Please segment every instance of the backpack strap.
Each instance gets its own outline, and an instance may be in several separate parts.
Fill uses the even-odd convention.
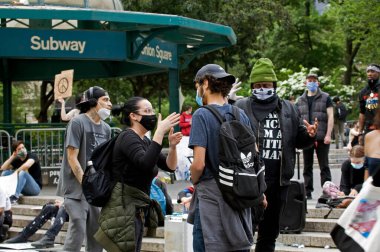
[[[217,118],[221,125],[224,122],[222,121],[226,121],[226,119],[222,117],[222,116],[218,110],[212,106],[211,105],[207,105],[202,107],[208,110]],[[231,114],[229,111],[228,113],[232,115],[235,119],[236,120],[240,121],[240,113],[239,109],[235,106],[232,105],[232,110]]]
[[[235,118],[235,120],[240,121],[240,113],[239,109],[235,106],[232,105],[232,113]]]
[[[224,119],[220,113],[217,109],[210,105],[207,105],[202,107],[210,111],[217,119],[220,123],[221,124],[223,123]]]

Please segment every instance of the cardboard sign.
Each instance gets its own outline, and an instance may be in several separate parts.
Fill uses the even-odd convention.
[[[63,71],[59,74],[55,75],[54,90],[55,99],[64,98],[66,98],[72,96],[72,90],[73,80],[74,70],[65,70],[67,71]]]

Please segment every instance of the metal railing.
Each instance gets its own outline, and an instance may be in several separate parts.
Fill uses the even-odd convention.
[[[27,149],[38,156],[40,163],[42,169],[53,168],[60,168],[62,163],[64,150],[64,142],[65,132],[66,128],[34,128],[32,129],[20,129],[16,131],[15,136],[15,140],[22,140]],[[121,132],[120,128],[112,127],[112,135]]]
[[[21,129],[16,131],[15,136],[15,140],[22,140],[26,148],[31,152],[37,155],[40,162],[41,168],[49,168],[60,167],[62,161],[64,146],[64,140],[65,128],[44,128],[42,129]]]
[[[0,166],[11,154],[11,138],[10,134],[6,131],[4,130],[0,130]]]

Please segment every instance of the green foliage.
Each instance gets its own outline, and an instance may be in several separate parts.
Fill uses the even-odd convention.
[[[303,83],[305,75],[312,68],[318,68],[323,90],[329,92],[331,96],[339,95],[355,111],[357,107],[356,95],[366,82],[365,69],[369,62],[379,63],[380,53],[378,42],[380,35],[379,23],[380,17],[380,1],[376,0],[363,1],[351,0],[340,0],[318,1],[327,3],[324,13],[320,13],[315,9],[313,0],[189,0],[122,0],[125,10],[178,15],[220,24],[232,27],[237,37],[237,45],[201,56],[191,62],[187,68],[180,71],[180,80],[185,103],[192,103],[194,109],[198,108],[194,101],[195,93],[193,82],[194,75],[199,68],[208,63],[218,63],[243,81],[243,88],[237,95],[249,96],[251,92],[248,78],[254,62],[261,57],[269,57],[276,67],[276,72],[280,81],[278,91],[280,95],[286,98],[292,95],[300,95],[304,90]],[[129,97],[138,95],[149,98],[155,108],[161,107],[162,115],[167,116],[169,109],[168,73],[136,77],[78,81],[74,85],[74,94],[81,92],[94,85],[98,85],[108,90],[113,104],[124,103]],[[22,88],[18,85],[13,85],[13,104],[22,104]],[[13,117],[18,122],[24,122],[24,106],[14,106]],[[38,114],[39,105],[28,102],[27,107],[34,107],[35,114]],[[2,108],[2,97],[0,97],[0,108]]]
[[[300,72],[293,72],[288,69],[282,69],[281,72],[282,77],[286,76],[288,73],[288,77],[283,80],[278,82],[277,93],[281,98],[287,99],[291,96],[298,97],[304,93],[306,89],[305,86],[305,82],[307,74],[311,72],[319,74],[319,68],[314,68],[310,69],[300,66],[301,70]],[[356,100],[353,98],[357,92],[352,86],[346,86],[341,83],[343,82],[336,81],[337,76],[339,76],[346,69],[342,68],[338,72],[331,76],[326,76],[320,75],[318,79],[319,79],[320,85],[321,90],[327,93],[332,97],[339,96],[341,101],[350,109],[355,105]]]

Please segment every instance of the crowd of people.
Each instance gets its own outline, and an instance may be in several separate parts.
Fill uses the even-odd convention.
[[[251,96],[245,98],[236,95],[242,85],[235,77],[216,64],[208,64],[199,69],[194,78],[196,95],[195,100],[199,107],[192,115],[192,107],[185,104],[181,113],[171,113],[165,118],[156,113],[150,101],[142,97],[133,97],[127,100],[122,107],[121,123],[127,127],[118,135],[112,155],[112,169],[111,174],[115,181],[111,196],[105,206],[100,209],[88,203],[83,195],[82,182],[84,171],[94,149],[111,138],[111,127],[103,121],[110,116],[112,105],[108,92],[99,86],[91,87],[78,97],[77,108],[68,114],[64,113],[65,101],[60,99],[62,106],[62,120],[69,121],[66,129],[63,158],[57,194],[65,200],[47,203],[36,218],[16,236],[4,242],[11,243],[26,242],[48,219],[55,218],[53,225],[40,240],[31,244],[37,248],[53,246],[55,238],[65,221],[69,223],[63,250],[68,251],[80,251],[84,241],[87,251],[141,251],[144,227],[154,229],[163,221],[162,210],[159,204],[150,198],[151,186],[160,169],[170,173],[176,172],[179,179],[190,179],[193,185],[179,193],[177,202],[184,205],[184,211],[188,212],[188,222],[193,224],[193,251],[250,251],[256,228],[258,233],[255,251],[274,252],[276,240],[280,231],[280,216],[288,194],[290,180],[293,176],[297,149],[302,149],[304,161],[303,175],[307,199],[312,199],[314,187],[313,174],[314,152],[317,157],[320,169],[321,186],[332,180],[328,156],[334,130],[336,148],[341,142],[349,151],[349,157],[342,165],[342,174],[338,195],[357,196],[368,176],[375,176],[380,168],[380,154],[378,150],[380,123],[380,112],[378,102],[380,66],[371,63],[367,68],[368,85],[359,93],[360,112],[358,121],[350,131],[347,140],[344,134],[344,126],[348,111],[338,96],[333,98],[322,90],[317,74],[309,73],[304,80],[305,92],[299,97],[290,101],[280,98],[276,92],[278,81],[272,61],[263,57],[253,65],[249,80]],[[265,189],[255,207],[237,210],[227,202],[219,183],[220,156],[219,134],[221,126],[214,114],[204,106],[212,107],[227,120],[231,115],[252,133],[259,159],[265,166]],[[21,195],[30,196],[38,195],[42,188],[41,168],[37,156],[27,150],[22,140],[12,144],[12,154],[1,166],[2,176],[18,173],[17,187],[14,194],[8,196],[0,189],[0,241],[5,240],[7,232],[12,225],[11,205],[17,203]],[[173,207],[164,185],[161,185],[167,201],[167,214],[173,213]],[[163,154],[162,149],[165,135],[168,139],[168,154]],[[248,154],[241,153],[242,162],[247,166]],[[177,124],[181,129],[180,133],[173,130]],[[233,111],[238,111],[238,119]],[[146,136],[151,131],[151,138]]]

